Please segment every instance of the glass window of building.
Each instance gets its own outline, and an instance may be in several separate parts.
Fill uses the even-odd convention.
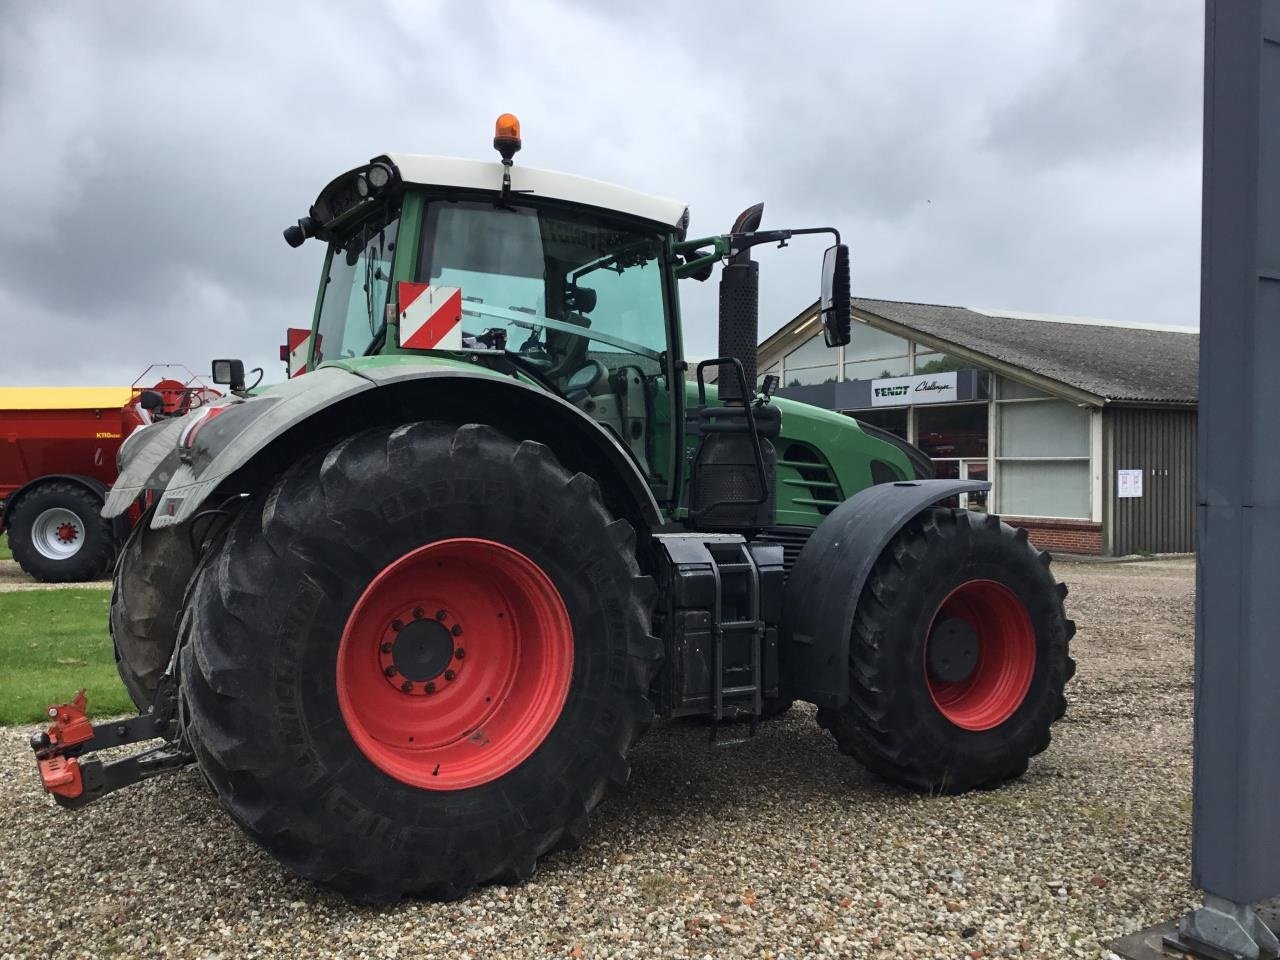
[[[1001,458],[999,462],[999,492],[1000,512],[1005,515],[1020,517],[1048,517],[1078,519],[1089,519],[1090,513],[1089,460],[1031,461],[1008,460]]]
[[[918,374],[929,374],[971,369],[974,365],[970,362],[948,354],[933,352],[923,352],[917,347],[914,372]]]
[[[789,387],[828,383],[835,383],[838,379],[838,368],[835,364],[816,367],[794,368],[788,363],[784,379],[785,385]]]
[[[845,380],[869,380],[892,377],[903,376],[910,373],[910,365],[907,356],[901,357],[847,362],[845,366]]]
[[[988,411],[986,404],[941,404],[936,406],[921,406],[916,408],[916,445],[932,459],[953,459],[975,457],[986,458],[988,451]]]
[[[851,326],[851,341],[844,349],[846,362],[861,360],[871,360],[898,357],[906,357],[908,353],[908,341],[862,323],[854,322]]]
[[[896,408],[880,410],[863,410],[848,414],[861,422],[893,434],[904,440],[908,439],[908,412],[906,408]]]
[[[989,472],[988,450],[989,418],[988,404],[969,403],[914,407],[916,445],[932,459],[936,476],[941,479],[964,479],[987,480]],[[944,501],[941,505],[986,512],[988,508],[986,492],[960,495]]]
[[[1066,401],[1047,399],[1042,401],[1022,403],[1006,403],[1002,405],[999,427],[1000,456],[1007,458],[1068,458],[1089,456],[1089,426],[1088,411]]]
[[[835,364],[838,358],[838,351],[827,347],[824,339],[820,334],[810,338],[787,354],[784,361],[788,368],[798,368],[822,365]]]
[[[999,512],[1008,516],[1089,519],[1091,514],[1090,435],[1090,410],[1007,379],[999,380],[1000,401],[997,405],[997,487]]]
[[[1000,399],[1051,399],[1050,395],[1035,388],[1007,378],[1001,378],[1000,383]]]
[[[836,382],[839,378],[839,350],[826,347],[824,339],[820,334],[812,337],[786,355],[783,361],[783,369],[782,380],[784,385],[789,387]]]

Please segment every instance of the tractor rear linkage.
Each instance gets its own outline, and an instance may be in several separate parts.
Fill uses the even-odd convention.
[[[177,686],[173,676],[165,675],[157,688],[155,700],[145,713],[128,719],[91,724],[86,715],[86,693],[82,689],[71,703],[50,707],[48,713],[53,721],[47,731],[34,735],[31,741],[45,790],[52,794],[59,805],[74,809],[88,804],[118,789],[193,762],[193,756],[177,737]],[[84,755],[100,750],[155,739],[166,741],[160,745],[108,763],[98,759],[80,761]]]

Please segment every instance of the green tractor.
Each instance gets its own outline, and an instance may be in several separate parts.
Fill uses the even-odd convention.
[[[328,246],[311,328],[290,343],[294,377],[266,390],[247,389],[239,361],[213,363],[230,396],[189,416],[141,428],[125,442],[105,515],[116,516],[141,498],[150,510],[121,553],[109,618],[121,674],[141,712],[135,719],[90,725],[82,700],[49,709],[53,724],[33,742],[45,786],[66,807],[79,807],[130,783],[195,762],[237,824],[293,871],[366,901],[460,897],[482,882],[525,880],[544,853],[583,841],[594,806],[629,777],[628,750],[655,718],[707,717],[712,742],[740,742],[795,700],[811,702],[839,749],[889,781],[929,793],[989,788],[1023,774],[1065,710],[1072,629],[1046,555],[997,518],[940,505],[987,483],[935,479],[919,451],[854,419],[773,397],[774,378],[756,379],[758,246],[822,232],[834,236],[823,262],[819,318],[830,346],[850,341],[849,252],[833,229],[761,230],[761,206],[749,208],[726,235],[688,239],[686,205],[567,175],[515,166],[519,122],[504,114],[494,141],[501,163],[390,154],[334,178],[286,238],[293,247],[313,238]],[[690,368],[683,356],[678,284],[707,280],[719,263],[719,356]],[[159,745],[110,763],[82,758],[98,748],[158,739]]]

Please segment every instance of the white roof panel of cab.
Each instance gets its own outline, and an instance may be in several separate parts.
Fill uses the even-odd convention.
[[[678,225],[687,207],[683,202],[641,193],[625,188],[578,176],[523,166],[517,160],[511,168],[512,192],[528,191],[535,195],[618,212],[673,226]],[[409,154],[386,154],[399,170],[405,183],[496,191],[501,189],[503,168],[501,162]]]

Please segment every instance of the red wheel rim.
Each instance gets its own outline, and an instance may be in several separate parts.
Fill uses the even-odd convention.
[[[982,731],[993,729],[1008,720],[1022,704],[1030,688],[1036,661],[1035,631],[1025,606],[1009,588],[993,580],[972,580],[955,587],[941,603],[929,625],[928,638],[933,637],[935,625],[952,618],[965,621],[977,637],[977,661],[968,678],[953,682],[938,679],[930,673],[928,639],[925,648],[925,670],[930,694],[939,711],[953,724],[965,730]]]
[[[497,780],[528,758],[545,739],[561,713],[569,691],[573,664],[573,631],[561,594],[539,565],[517,550],[487,539],[459,538],[439,541],[408,552],[376,575],[354,606],[341,637],[337,663],[337,692],[342,717],[356,745],[373,764],[397,780],[425,789],[454,791]]]

